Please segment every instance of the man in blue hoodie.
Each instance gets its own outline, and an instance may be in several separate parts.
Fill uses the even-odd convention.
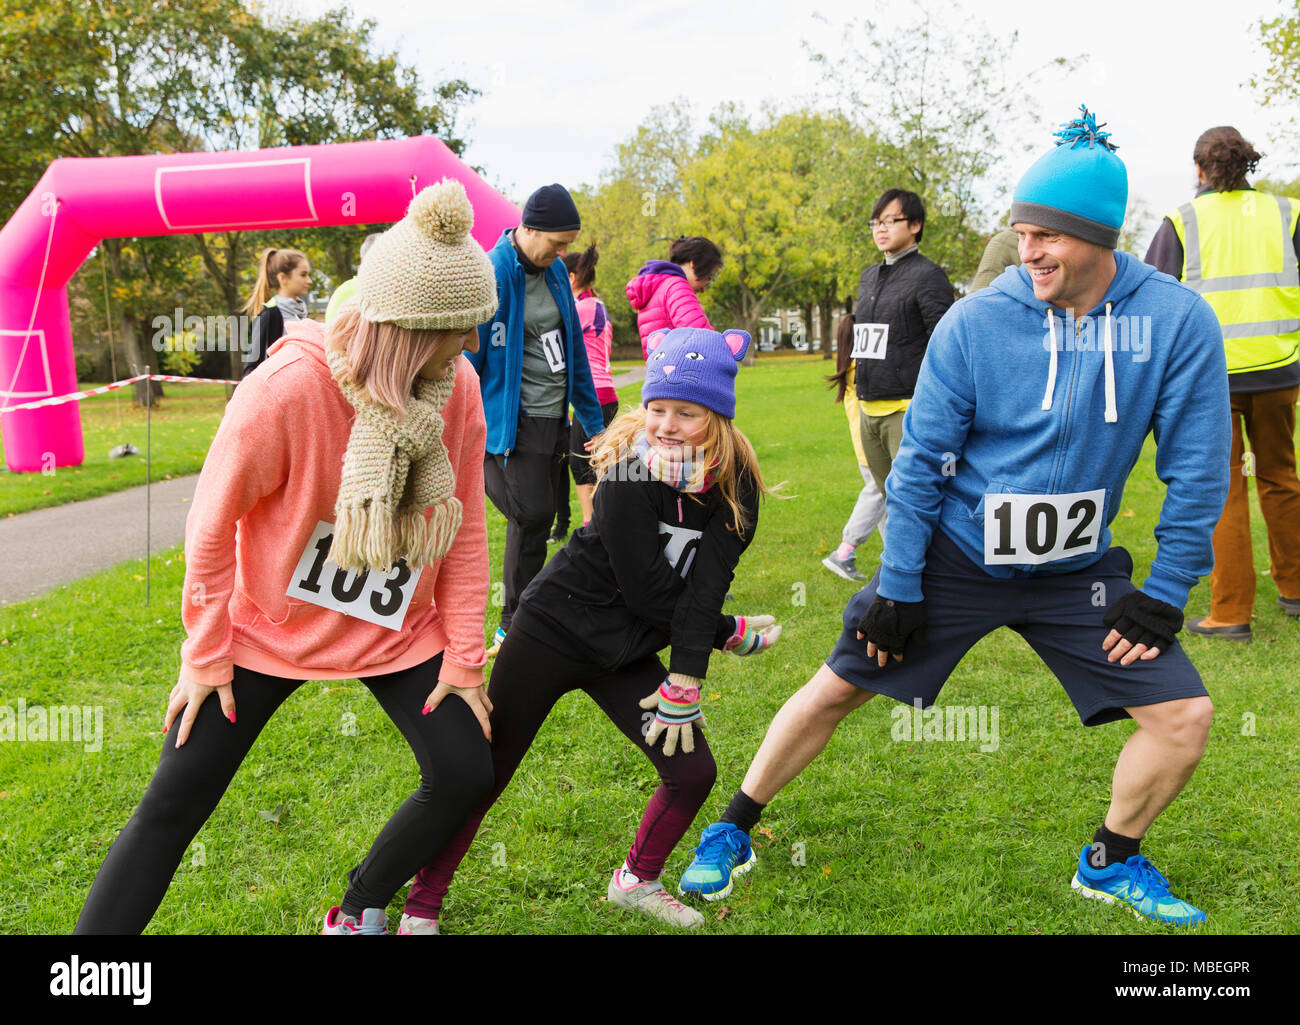
[[[486,494],[508,521],[503,564],[504,608],[488,655],[495,655],[509,627],[520,596],[545,563],[547,534],[555,517],[555,490],[551,474],[557,451],[567,447],[567,416],[570,405],[590,438],[605,428],[563,257],[580,232],[580,216],[567,190],[557,183],[537,189],[525,204],[519,228],[506,230],[489,254],[497,282],[498,310],[493,320],[479,327],[479,349],[468,358],[478,372],[487,427],[484,473]]]
[[[682,878],[682,890],[717,900],[755,860],[748,840],[764,806],[819,754],[842,718],[877,693],[920,709],[930,706],[966,651],[995,628],[1006,625],[1025,638],[1061,682],[1085,726],[1132,717],[1138,724],[1116,764],[1110,807],[1092,843],[1083,846],[1071,886],[1086,896],[1125,903],[1142,917],[1177,925],[1197,925],[1206,915],[1169,892],[1168,882],[1138,850],[1143,834],[1188,781],[1205,748],[1213,708],[1199,675],[1176,640],[1189,590],[1212,566],[1211,536],[1228,491],[1229,395],[1221,335],[1213,311],[1192,289],[1115,250],[1127,200],[1127,175],[1105,134],[1086,110],[1017,184],[1011,212],[1023,266],[1005,270],[990,287],[955,304],[932,335],[887,486],[889,530],[879,572],[845,609],[841,639],[819,672],[778,712],[748,773],[719,822],[707,827],[695,860]],[[1140,590],[1131,583],[1132,559],[1109,535],[1125,483],[1150,432],[1157,442],[1156,471],[1168,488],[1159,521],[1157,555]]]

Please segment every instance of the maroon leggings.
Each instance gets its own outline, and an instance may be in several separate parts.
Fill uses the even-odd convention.
[[[462,829],[417,875],[407,898],[405,912],[414,916],[438,919],[444,896],[488,809],[505,789],[551,709],[562,696],[575,689],[583,690],[624,734],[652,761],[662,782],[649,803],[627,857],[628,869],[643,879],[657,879],[671,851],[684,836],[712,789],[717,769],[702,730],[694,729],[694,752],[663,756],[663,738],[652,748],[645,744],[643,733],[654,715],[639,708],[639,701],[655,691],[668,674],[658,659],[650,654],[611,672],[574,657],[572,642],[567,655],[529,635],[543,630],[522,605],[496,658],[488,693],[492,704],[492,755],[495,783],[491,796],[466,822]]]

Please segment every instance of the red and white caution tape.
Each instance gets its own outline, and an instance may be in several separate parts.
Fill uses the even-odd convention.
[[[61,404],[72,401],[81,401],[89,397],[125,387],[146,379],[163,382],[178,383],[208,383],[239,384],[233,380],[197,378],[168,375],[138,375],[100,387],[37,400],[5,408],[2,412],[8,413],[39,408]]]

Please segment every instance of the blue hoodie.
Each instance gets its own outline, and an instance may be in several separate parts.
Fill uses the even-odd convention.
[[[488,255],[496,276],[498,308],[492,320],[478,327],[479,349],[466,356],[480,376],[480,386],[487,425],[486,452],[508,456],[515,445],[519,413],[524,339],[525,273],[507,228]],[[594,437],[605,428],[589,365],[583,334],[563,261],[556,259],[544,272],[546,282],[560,312],[568,368],[566,408],[571,404],[576,417],[589,437]]]
[[[887,482],[888,531],[878,593],[899,601],[923,601],[920,576],[936,525],[991,576],[1004,579],[1076,571],[1096,562],[1110,546],[1110,525],[1118,513],[1125,483],[1150,432],[1157,442],[1156,473],[1168,488],[1155,532],[1159,548],[1142,591],[1181,609],[1192,586],[1213,567],[1212,534],[1225,503],[1229,483],[1230,407],[1222,333],[1212,309],[1195,292],[1130,255],[1116,251],[1117,272],[1101,304],[1077,321],[1035,297],[1025,268],[1008,268],[986,289],[956,303],[935,328],[903,426],[903,438]],[[1059,495],[1105,490],[1097,550],[1038,565],[985,565],[985,495],[1005,493]],[[1113,343],[1108,359],[1105,342],[1108,318]]]

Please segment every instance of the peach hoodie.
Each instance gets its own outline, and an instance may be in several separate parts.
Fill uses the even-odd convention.
[[[286,596],[294,570],[319,520],[331,523],[354,411],[337,386],[325,360],[322,325],[306,320],[290,324],[262,367],[242,382],[228,405],[204,465],[186,525],[186,575],[181,615],[189,636],[181,650],[184,672],[195,682],[215,687],[232,681],[234,665],[289,679],[334,679],[381,675],[412,667],[445,652],[439,680],[456,687],[480,686],[485,659],[484,628],[489,570],[485,523],[483,472],[485,424],[477,374],[463,356],[444,412],[444,441],[456,479],[455,493],[463,504],[463,523],[449,555],[424,569],[399,632]]]

